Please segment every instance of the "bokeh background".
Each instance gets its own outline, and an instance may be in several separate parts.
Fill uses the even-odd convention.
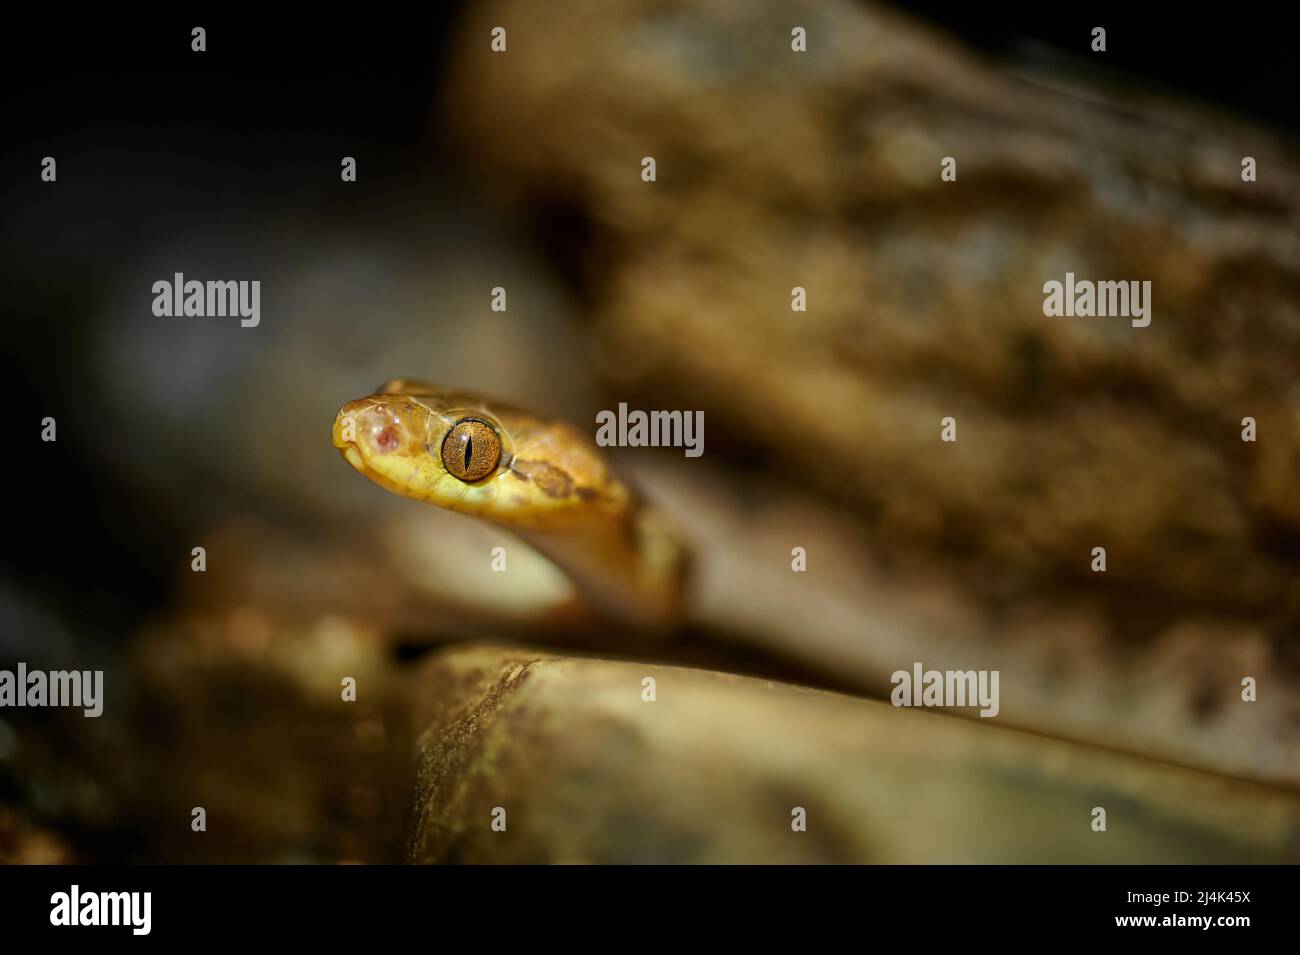
[[[109,696],[100,721],[62,712],[0,711],[0,857],[6,861],[1125,861],[1292,860],[1297,852],[1300,403],[1300,207],[1284,34],[1253,21],[1205,22],[1131,10],[966,12],[940,4],[649,2],[549,5],[504,0],[339,20],[211,17],[16,19],[4,40],[3,305],[12,426],[0,585],[0,666],[104,668]],[[616,405],[704,410],[707,454],[696,462],[669,451],[623,453],[621,464],[694,531],[698,570],[690,618],[654,661],[884,699],[895,668],[999,668],[1004,696],[998,726],[902,723],[912,761],[903,770],[875,711],[788,696],[756,701],[692,673],[690,717],[660,739],[637,712],[566,710],[615,681],[544,614],[566,585],[499,532],[382,494],[343,465],[327,438],[335,409],[392,376],[417,376],[505,397],[581,423]],[[503,753],[448,752],[446,740],[500,668],[520,665],[482,645],[550,648],[576,669],[501,723]],[[1145,331],[1109,319],[1045,320],[1040,286],[1064,275],[1153,280],[1155,319]],[[149,286],[180,270],[191,278],[260,279],[262,320],[158,319]],[[557,802],[533,810],[536,837],[508,851],[479,844],[458,815],[481,783],[485,800],[542,786]],[[795,848],[764,835],[762,820],[815,778],[835,834]],[[1107,792],[1142,820],[1117,850],[1063,829]],[[1215,818],[1178,815],[1189,790],[1224,808]],[[930,842],[892,842],[882,831],[937,824]],[[993,805],[1015,806],[972,843],[969,826]],[[711,828],[688,814],[712,805],[745,807]],[[511,546],[512,572],[494,576],[480,554]],[[338,705],[340,672],[366,688],[354,706]],[[549,736],[537,727],[608,728],[599,738]],[[599,824],[568,833],[559,821],[585,806]],[[958,418],[958,444],[937,442],[943,415]],[[809,573],[789,573],[790,547],[808,548]],[[808,29],[809,53],[790,53],[790,26]],[[212,829],[196,838],[189,809],[206,806]],[[957,157],[958,183],[939,183],[938,160]],[[1107,54],[1087,50],[1092,26],[1108,27]],[[1259,702],[1240,703],[1241,677],[1259,680]],[[507,27],[508,53],[490,52],[490,28]],[[1239,441],[1242,416],[1258,419],[1259,442]],[[208,52],[189,51],[191,26],[206,26]],[[339,181],[341,157],[357,157],[358,182]],[[1258,159],[1259,182],[1240,182],[1243,155]],[[43,416],[58,420],[57,444],[38,441]],[[44,155],[58,159],[58,183],[39,181]],[[789,311],[794,285],[808,288],[808,312]],[[658,182],[639,181],[644,155],[657,157]],[[1089,570],[1096,545],[1108,547],[1108,573]],[[579,762],[545,757],[567,737]],[[196,545],[208,549],[208,572],[189,571]],[[488,308],[496,285],[508,288],[507,312]],[[952,780],[946,802],[914,796]],[[611,632],[606,656],[635,660]],[[721,752],[728,789],[708,782]]]

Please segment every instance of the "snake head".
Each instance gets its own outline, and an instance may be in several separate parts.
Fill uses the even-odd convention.
[[[378,393],[343,405],[333,423],[333,443],[356,470],[389,491],[444,508],[474,515],[512,529],[568,572],[579,589],[602,614],[653,629],[677,618],[687,551],[665,523],[610,467],[603,453],[590,439],[568,424],[469,392],[454,391],[407,379],[398,379],[381,386]]]
[[[351,465],[373,481],[400,495],[458,509],[475,510],[474,502],[485,503],[494,493],[487,490],[506,459],[500,426],[484,413],[459,413],[438,409],[425,398],[403,394],[379,394],[344,404],[335,418],[332,441]]]
[[[471,394],[430,389],[416,394],[406,389],[391,391],[384,392],[344,404],[334,421],[333,442],[350,464],[372,481],[400,495],[519,527],[567,525],[603,506],[622,508],[626,489],[605,468],[603,459],[584,437],[564,424],[545,420]]]

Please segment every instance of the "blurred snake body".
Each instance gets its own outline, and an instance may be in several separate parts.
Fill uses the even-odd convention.
[[[509,529],[560,567],[571,580],[582,601],[606,621],[642,631],[665,632],[675,627],[681,617],[688,551],[669,520],[612,469],[605,455],[589,438],[571,426],[477,394],[446,389],[410,379],[395,379],[381,386],[377,393],[342,406],[333,425],[333,443],[356,470],[391,492],[438,507],[478,517]]]

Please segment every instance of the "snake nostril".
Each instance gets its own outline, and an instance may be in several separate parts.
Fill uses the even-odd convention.
[[[395,427],[389,426],[382,429],[375,438],[375,443],[379,450],[383,452],[390,452],[397,449],[400,443],[400,435]]]

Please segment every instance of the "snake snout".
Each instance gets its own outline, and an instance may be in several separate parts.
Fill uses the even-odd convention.
[[[346,404],[338,411],[333,424],[333,444],[336,448],[343,449],[355,444],[357,423],[364,405],[357,400]]]
[[[333,445],[341,451],[350,464],[358,470],[363,470],[364,464],[357,437],[360,432],[363,413],[368,409],[365,401],[352,401],[342,407],[337,414],[333,426],[332,435]]]
[[[409,468],[411,461],[427,453],[423,437],[427,430],[420,407],[403,396],[373,396],[344,404],[336,416],[333,431],[333,444],[355,468],[373,477],[372,471],[376,470],[392,478],[391,469],[402,465]]]

